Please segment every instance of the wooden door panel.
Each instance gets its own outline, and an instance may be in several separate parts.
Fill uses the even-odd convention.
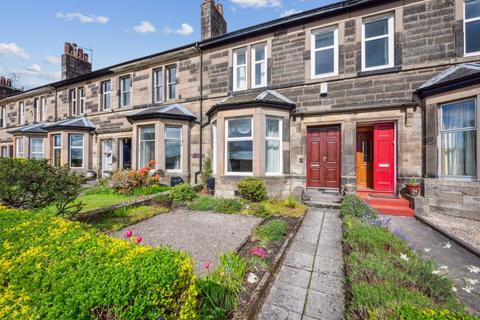
[[[394,192],[395,167],[395,140],[394,123],[381,123],[374,125],[374,189],[377,191]]]
[[[357,132],[356,172],[357,180],[357,186],[360,188],[373,188],[373,136],[372,131],[366,131],[369,129],[363,129],[364,131]]]
[[[340,188],[340,127],[336,126],[331,127],[313,128],[308,129],[307,144],[307,187],[332,188]]]

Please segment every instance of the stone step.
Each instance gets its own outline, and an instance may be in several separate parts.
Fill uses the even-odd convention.
[[[465,209],[461,208],[454,208],[442,206],[431,205],[430,208],[430,213],[434,213],[433,214],[437,213],[447,215],[464,218],[480,221],[480,209],[474,210]]]

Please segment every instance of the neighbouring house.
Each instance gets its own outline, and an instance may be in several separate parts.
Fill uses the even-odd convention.
[[[0,132],[0,144],[6,156],[47,158],[55,165],[69,165],[73,170],[92,171],[101,176],[108,171],[142,167],[151,159],[168,176],[182,176],[186,181],[196,182],[206,155],[212,154],[217,196],[234,197],[237,181],[246,176],[264,177],[270,195],[284,196],[311,188],[341,189],[348,184],[359,190],[396,195],[401,191],[407,181],[414,177],[425,183],[424,206],[443,207],[445,199],[433,200],[445,190],[457,193],[459,208],[478,205],[479,192],[478,87],[468,82],[477,76],[480,57],[480,0],[418,0],[404,1],[348,0],[228,33],[222,6],[211,0],[203,0],[201,4],[202,39],[198,42],[93,71],[87,55],[75,45],[66,42],[62,59],[62,80],[3,98],[0,102],[3,128]]]

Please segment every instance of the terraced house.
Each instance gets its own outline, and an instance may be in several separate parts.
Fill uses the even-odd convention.
[[[63,80],[23,92],[17,92],[0,100],[2,129],[0,133],[1,150],[4,156],[47,158],[54,165],[69,165],[72,169],[102,175],[113,170],[143,167],[151,160],[168,176],[180,176],[191,183],[196,181],[206,154],[212,154],[217,195],[234,197],[237,181],[245,176],[265,177],[270,194],[280,196],[321,188],[340,190],[346,186],[374,193],[398,194],[412,176],[424,182],[424,197],[417,201],[418,210],[440,210],[451,207],[477,217],[480,200],[479,113],[477,109],[480,90],[480,0],[405,0],[401,1],[349,0],[228,33],[222,7],[211,0],[201,2],[202,39],[198,42],[94,71],[87,55],[67,42],[61,62]]]

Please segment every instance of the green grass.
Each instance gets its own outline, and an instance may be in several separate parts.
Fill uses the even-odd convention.
[[[231,199],[217,198],[210,196],[201,196],[192,201],[187,207],[191,210],[200,211],[213,211],[228,214],[234,214],[238,213],[238,214],[242,213],[242,209],[244,208],[244,204],[240,201],[236,199]]]
[[[272,241],[278,241],[282,240],[285,236],[287,232],[287,224],[284,220],[276,219],[259,226],[256,231],[256,234],[259,240],[267,242]]]
[[[267,200],[262,202],[269,211],[275,216],[281,216],[297,218],[302,216],[307,212],[308,207],[301,203],[297,203],[294,207],[289,207],[290,203],[284,200]]]
[[[216,208],[218,203],[218,199],[215,198],[210,196],[201,196],[203,197],[199,197],[191,203],[188,206],[189,209],[197,211],[215,211]]]
[[[98,220],[91,223],[93,227],[103,232],[114,231],[119,230],[129,225],[134,224],[141,221],[159,214],[168,213],[170,209],[161,207],[151,206],[139,206],[137,207],[126,207],[109,212],[102,216],[102,218]]]
[[[92,210],[110,206],[124,202],[134,200],[137,196],[131,196],[119,194],[86,194],[78,197],[76,202],[82,202],[84,205],[81,212],[87,212]]]

